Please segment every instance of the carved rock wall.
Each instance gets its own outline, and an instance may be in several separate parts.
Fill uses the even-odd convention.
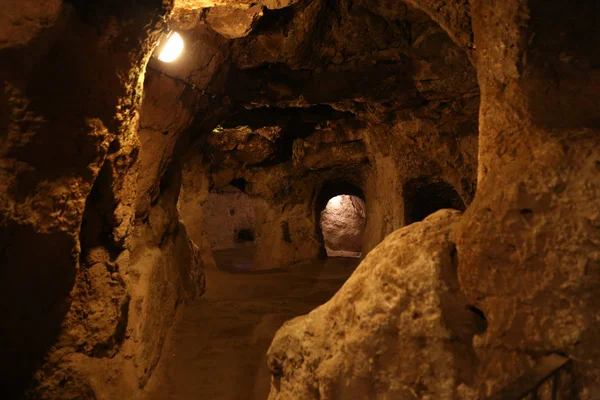
[[[466,297],[460,292],[456,272],[456,250],[449,236],[461,214],[456,211],[445,210],[391,234],[369,254],[336,295],[327,303],[305,316],[286,322],[276,335],[268,353],[269,367],[273,374],[270,399],[306,398],[390,398],[405,399],[432,398],[447,399],[456,398],[474,378],[473,362],[475,358],[471,345],[472,336],[483,329],[484,323],[478,315],[469,310]]]
[[[581,41],[584,32],[593,33],[593,2],[583,2],[571,8],[565,3],[549,5],[533,1],[518,1],[499,4],[492,2],[469,2],[476,50],[472,53],[481,89],[478,184],[476,197],[463,216],[428,229],[430,234],[448,228],[453,257],[454,293],[465,302],[461,304],[487,320],[463,342],[460,359],[466,364],[455,363],[450,345],[433,353],[437,356],[448,355],[431,367],[432,343],[404,352],[389,349],[389,343],[413,344],[415,322],[408,318],[395,328],[371,334],[381,321],[393,321],[415,302],[425,306],[420,287],[430,280],[423,277],[396,296],[396,278],[409,270],[400,259],[387,272],[375,273],[388,262],[371,260],[388,250],[396,257],[397,251],[413,243],[408,233],[446,213],[442,212],[393,233],[372,251],[340,292],[331,301],[311,313],[287,323],[276,336],[269,352],[272,380],[271,398],[352,398],[357,392],[364,397],[375,396],[412,399],[424,397],[468,399],[491,395],[537,364],[544,353],[567,354],[573,361],[574,385],[568,388],[573,398],[590,399],[598,395],[597,352],[593,342],[598,336],[595,314],[598,288],[596,284],[598,195],[598,119],[589,111],[598,104],[599,96],[589,93],[589,83],[597,82],[595,42]],[[413,1],[436,20],[446,19],[451,2],[439,2]],[[377,299],[382,292],[382,304],[360,303],[360,299]],[[417,356],[419,361],[408,365],[399,356]],[[440,253],[428,248],[421,261]],[[460,325],[463,320],[457,315],[447,319]],[[421,252],[419,248],[405,253],[409,258]],[[432,322],[445,312],[430,312]],[[330,340],[330,332],[340,332],[336,340]],[[426,343],[432,330],[419,337]],[[439,288],[432,291],[439,295],[445,291]],[[463,196],[455,181],[452,186]],[[462,343],[456,335],[453,344]],[[359,286],[356,278],[363,271]],[[443,264],[444,256],[435,258]],[[401,280],[411,282],[412,276]]]

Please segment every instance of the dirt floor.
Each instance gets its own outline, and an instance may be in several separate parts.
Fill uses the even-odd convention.
[[[270,375],[266,365],[266,352],[276,331],[285,321],[308,312],[326,301],[339,289],[359,263],[358,258],[333,258],[300,264],[292,269],[249,272],[251,265],[252,247],[246,245],[234,250],[219,251],[215,256],[219,269],[206,269],[207,289],[205,295],[194,304],[182,307],[163,351],[161,359],[147,387],[144,398],[150,400],[166,399],[223,400],[266,400],[269,391]]]

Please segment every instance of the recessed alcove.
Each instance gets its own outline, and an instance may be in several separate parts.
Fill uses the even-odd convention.
[[[351,195],[342,194],[332,197],[327,203],[325,209],[321,212],[320,226],[323,237],[326,253],[328,257],[360,257],[362,249],[363,236],[366,222],[366,216],[365,203],[361,198]]]
[[[455,189],[445,181],[439,180],[433,180],[429,178],[415,178],[407,181],[403,186],[403,196],[405,215],[405,224],[410,224],[416,222],[421,221],[431,214],[441,209],[455,209],[461,211],[465,211],[465,205],[462,199]]]
[[[356,185],[342,178],[340,179],[326,181],[322,186],[320,192],[315,201],[315,208],[317,236],[321,242],[321,255],[325,257],[360,257],[362,253],[363,239],[367,216],[365,199],[362,189]]]

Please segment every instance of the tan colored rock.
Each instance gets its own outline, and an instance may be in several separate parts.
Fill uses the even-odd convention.
[[[255,5],[247,9],[242,9],[219,6],[210,8],[206,17],[207,23],[217,32],[229,39],[237,38],[247,36],[251,31],[253,26],[260,18],[263,14],[261,5]]]
[[[468,0],[406,0],[406,3],[416,7],[424,11],[444,29],[456,44],[462,47],[470,57],[474,48],[474,44],[471,25],[470,5]]]
[[[277,333],[268,353],[269,367],[273,375],[269,399],[346,399],[350,398],[373,399],[380,398],[409,399],[456,399],[458,392],[468,392],[465,385],[470,385],[474,376],[474,354],[470,348],[473,335],[483,329],[481,318],[468,309],[466,298],[460,293],[456,276],[455,248],[450,236],[460,216],[457,211],[443,210],[418,223],[394,232],[369,254],[341,289],[329,302],[306,315],[287,322]]]
[[[265,127],[254,130],[247,126],[240,126],[235,128],[223,129],[219,127],[214,130],[207,140],[209,144],[225,154],[225,156],[245,165],[252,165],[271,160],[275,156],[278,149],[277,139],[279,139],[281,128],[276,126],[274,127]]]
[[[202,206],[202,211],[204,218],[206,235],[210,242],[213,251],[234,248],[238,242],[246,240],[253,241],[246,236],[250,234],[254,238],[256,226],[255,215],[252,202],[248,195],[233,187],[230,186],[216,193],[210,193]],[[244,238],[244,232],[248,233]]]
[[[33,1],[11,0],[5,0],[2,5],[2,10],[0,13],[0,49],[14,47],[26,46],[27,44],[44,30],[53,26],[59,17],[62,6],[62,0],[51,0],[41,3]]]
[[[278,9],[284,8],[296,3],[297,3],[301,0],[262,0],[262,4],[269,9],[273,10]]]
[[[593,399],[600,384],[598,337],[599,281],[599,98],[597,0],[575,2],[432,0],[379,1],[197,0],[118,2],[7,0],[0,11],[0,309],[2,316],[0,354],[0,397],[18,398],[34,376],[29,398],[133,398],[153,373],[178,306],[199,296],[204,289],[202,266],[213,264],[202,208],[209,193],[236,181],[251,198],[260,243],[255,262],[258,268],[278,268],[324,255],[318,224],[319,197],[344,185],[365,196],[367,220],[362,248],[366,254],[386,238],[332,302],[286,326],[272,347],[273,398],[349,397],[446,398],[490,395],[535,366],[541,353],[560,353],[572,358],[573,398]],[[393,234],[407,222],[407,183],[414,179],[445,183],[468,208],[462,218],[445,211]],[[171,65],[149,58],[165,25],[183,36],[186,51]],[[214,142],[206,137],[223,122],[246,127]],[[477,318],[464,308],[471,303],[485,312],[490,328],[478,337]]]

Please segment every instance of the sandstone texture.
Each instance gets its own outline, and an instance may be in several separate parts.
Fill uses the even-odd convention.
[[[342,194],[364,200],[364,232],[360,240],[352,227],[353,248],[367,258],[331,302],[283,326],[269,352],[273,399],[327,398],[472,399],[493,395],[539,364],[544,356],[560,354],[570,360],[568,398],[592,400],[600,393],[599,351],[600,191],[600,61],[597,1],[479,0],[227,0],[53,1],[5,0],[0,15],[0,398],[56,399],[135,398],[152,375],[180,305],[194,302],[205,292],[204,268],[216,265],[212,252],[252,233],[256,243],[253,269],[300,268],[303,262],[327,256],[327,245],[321,223],[328,200]],[[186,48],[177,61],[164,64],[152,56],[162,33],[176,29]]]
[[[211,193],[208,195],[207,202],[203,207],[206,229],[206,233],[210,241],[212,250],[221,250],[235,247],[237,243],[245,241],[254,242],[254,231],[256,224],[253,206],[248,196],[238,189],[232,187],[219,193]]]
[[[589,97],[589,82],[596,82],[596,71],[588,68],[598,56],[591,45],[578,44],[581,32],[591,29],[592,2],[583,2],[572,9],[558,3],[548,7],[532,2],[521,1],[496,5],[484,2],[469,2],[474,35],[474,60],[483,97],[480,110],[478,183],[475,200],[454,226],[453,240],[456,244],[456,271],[459,291],[487,320],[487,330],[475,336],[468,346],[474,358],[462,357],[475,371],[473,382],[454,380],[446,393],[438,392],[430,398],[467,398],[487,396],[497,392],[540,362],[542,355],[551,353],[566,354],[573,360],[573,376],[565,398],[591,399],[598,397],[597,353],[589,339],[597,337],[595,268],[598,250],[597,232],[598,204],[597,200],[598,120],[589,113],[590,107],[598,102],[598,96]],[[346,379],[348,370],[355,374],[358,369],[327,369],[318,357],[355,342],[352,336],[344,336],[334,343],[318,343],[320,330],[330,328],[328,316],[314,315],[354,299],[349,293],[345,299],[337,298],[309,315],[295,320],[278,333],[271,349],[272,397],[293,398],[298,392],[309,398],[353,398],[356,388],[346,392],[344,384],[356,384],[357,379]],[[433,9],[428,1],[411,3],[429,13],[460,44],[452,27],[442,22],[448,15],[449,2],[441,2]],[[380,394],[364,397],[427,398],[413,392],[399,393],[385,387]],[[445,378],[455,370],[449,365],[434,373],[437,382],[451,382]],[[547,75],[549,69],[562,72],[565,84],[556,86]],[[345,356],[331,358],[342,365],[355,362],[354,352]],[[369,288],[369,282],[377,282],[376,275],[364,276],[361,284]],[[539,101],[535,99],[544,90],[554,94]],[[570,26],[560,13],[580,22]],[[395,372],[399,379],[409,372],[406,368]],[[367,378],[368,385],[376,385],[380,378]],[[490,23],[494,20],[508,21],[507,25]],[[335,382],[331,390],[322,381]],[[411,389],[424,388],[413,382]],[[551,28],[552,21],[562,21]],[[398,353],[385,353],[392,357]]]
[[[320,223],[321,228],[327,253],[331,255],[336,251],[345,251],[360,254],[362,247],[362,242],[366,216],[364,203],[360,198],[349,195],[340,195],[329,200],[326,207],[321,214]]]
[[[433,202],[426,215],[444,207],[461,209],[473,199],[476,187],[478,90],[475,72],[467,53],[440,26],[421,11],[410,5],[363,1],[356,4],[341,0],[336,11],[321,1],[295,3],[280,9],[265,10],[250,34],[230,41],[230,60],[222,104],[228,104],[229,112],[207,136],[189,149],[184,170],[203,171],[207,180],[209,192],[216,192],[231,184],[250,195],[256,215],[256,235],[261,238],[254,262],[255,268],[273,268],[290,265],[327,255],[320,226],[320,216],[329,198],[343,194],[356,194],[365,200],[366,226],[360,249],[365,255],[388,234],[410,222],[403,199],[407,181],[421,177],[447,185],[453,198]],[[199,215],[203,213],[200,199],[194,212]]]
[[[460,216],[459,211],[442,210],[420,222],[399,230],[390,235],[370,253],[336,295],[327,303],[307,315],[288,322],[278,331],[268,353],[269,367],[273,375],[270,399],[349,399],[370,398],[420,399],[424,398],[447,399],[456,398],[461,389],[472,382],[474,375],[473,362],[475,358],[471,345],[473,335],[485,329],[485,322],[469,309],[467,298],[461,293],[456,274],[456,248],[449,237]]]
[[[119,398],[132,396],[151,374],[177,304],[192,299],[203,291],[204,282],[197,248],[189,239],[184,226],[178,223],[176,208],[178,185],[155,190],[152,201],[143,205],[136,200],[148,194],[148,185],[158,187],[160,179],[154,171],[145,169],[139,126],[146,63],[157,41],[170,5],[147,1],[136,5],[72,2],[23,2],[13,2],[2,8],[1,63],[0,174],[0,263],[2,270],[0,305],[3,316],[0,339],[0,385],[3,398]]]

